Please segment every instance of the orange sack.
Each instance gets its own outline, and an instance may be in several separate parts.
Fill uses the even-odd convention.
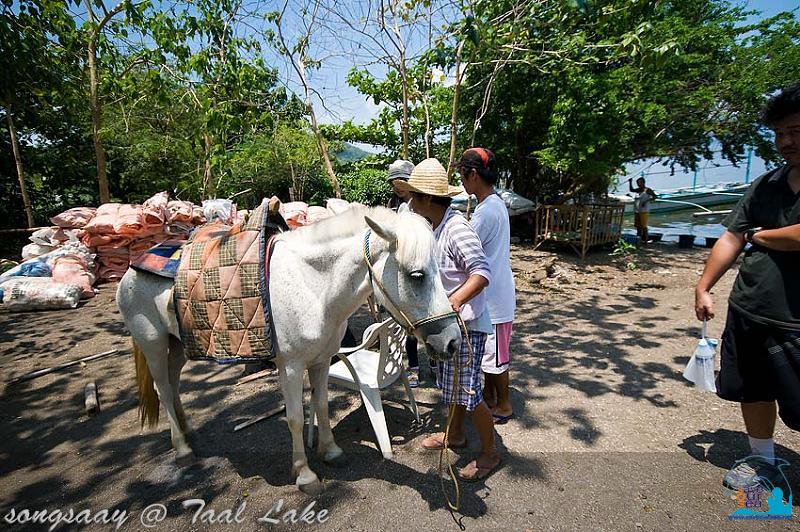
[[[84,260],[75,255],[65,255],[55,259],[52,268],[52,277],[54,282],[76,285],[81,288],[81,299],[93,298],[95,294],[92,288],[94,281],[94,275],[90,271]]]

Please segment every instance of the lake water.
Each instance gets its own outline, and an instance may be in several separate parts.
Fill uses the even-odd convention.
[[[683,234],[696,235],[695,244],[703,246],[705,237],[719,238],[724,232],[725,228],[721,223],[726,215],[719,215],[696,218],[691,215],[695,210],[691,210],[663,213],[651,213],[648,225],[651,233],[663,233],[663,241],[678,242],[678,236]],[[625,216],[622,233],[635,235],[633,216]],[[717,211],[734,209],[736,202],[724,205],[716,205],[711,209]]]

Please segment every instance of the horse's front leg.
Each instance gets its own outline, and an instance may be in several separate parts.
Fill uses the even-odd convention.
[[[328,356],[324,361],[309,368],[309,377],[312,390],[312,399],[318,422],[319,436],[318,453],[325,462],[333,462],[343,454],[342,449],[336,445],[331,429],[329,417],[328,386],[328,380],[330,364]]]
[[[318,494],[322,489],[322,485],[317,476],[310,468],[307,461],[303,437],[304,416],[303,411],[303,381],[304,367],[302,362],[293,360],[282,364],[279,370],[282,390],[286,406],[287,419],[292,439],[293,450],[292,457],[293,464],[291,473],[296,477],[295,484],[300,490],[308,494]]]

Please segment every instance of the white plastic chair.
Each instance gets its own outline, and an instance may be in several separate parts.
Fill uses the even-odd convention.
[[[400,379],[403,383],[409,398],[410,407],[419,424],[419,416],[416,403],[406,375],[403,359],[406,335],[404,330],[390,317],[382,322],[370,325],[364,332],[361,345],[350,348],[342,348],[338,353],[339,360],[330,367],[329,381],[360,393],[377,439],[380,450],[385,458],[393,458],[386,421],[383,411],[380,391]],[[313,446],[313,437],[316,420],[313,401],[309,407],[308,446]],[[377,343],[379,344],[379,351],[368,349]]]

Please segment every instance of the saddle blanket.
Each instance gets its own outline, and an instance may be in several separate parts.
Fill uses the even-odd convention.
[[[168,240],[154,246],[145,252],[135,260],[131,262],[130,266],[136,270],[143,271],[174,280],[176,276],[182,252],[182,248],[185,243],[183,240]]]
[[[279,220],[271,221],[266,200],[242,222],[232,227],[216,223],[198,228],[184,247],[179,260],[173,294],[181,338],[187,358],[194,360],[212,360],[222,364],[273,359],[275,355],[274,333],[268,289],[268,278],[273,236],[280,231]]]

